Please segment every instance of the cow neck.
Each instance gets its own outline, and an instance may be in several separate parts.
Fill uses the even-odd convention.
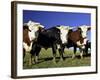
[[[27,43],[28,46],[30,46],[31,41],[30,41],[28,33],[30,31],[28,29],[24,29],[23,34],[23,42]]]

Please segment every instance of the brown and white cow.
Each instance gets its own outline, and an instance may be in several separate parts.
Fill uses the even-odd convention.
[[[90,27],[85,25],[83,25],[79,27],[78,28],[76,31],[72,31],[68,33],[68,39],[69,41],[67,45],[68,47],[69,45],[74,46],[74,53],[72,57],[74,58],[75,57],[76,49],[78,46],[80,50],[80,55],[82,59],[84,51],[85,50],[85,46],[87,43],[88,38],[87,37],[87,33],[90,29]]]
[[[63,54],[64,53],[65,45],[67,48],[74,47],[74,53],[72,57],[73,59],[75,56],[75,55],[77,47],[80,49],[80,55],[82,59],[83,55],[83,54],[85,47],[86,44],[88,39],[87,38],[87,31],[90,30],[90,27],[85,25],[81,25],[83,26],[78,27],[78,29],[74,31],[72,29],[75,27],[68,27],[70,28],[66,30],[66,28],[63,28],[67,26],[64,26],[60,28],[59,27],[61,34],[62,46],[61,50]],[[65,33],[65,31],[66,31],[66,32]],[[67,35],[66,36],[66,34],[67,34]]]
[[[25,53],[29,53],[31,51],[32,47],[32,45],[37,38],[38,36],[38,30],[39,32],[40,28],[44,28],[44,26],[39,23],[31,21],[29,21],[29,22],[24,24],[23,27],[23,58],[25,55]]]

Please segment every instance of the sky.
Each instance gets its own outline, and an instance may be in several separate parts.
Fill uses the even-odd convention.
[[[26,23],[30,20],[37,22],[38,22],[44,26],[46,27],[44,28],[48,28],[58,25],[63,25],[67,26],[76,27],[83,25],[86,25],[91,26],[91,14],[89,13],[83,13],[69,12],[59,12],[45,11],[41,11],[27,10],[23,10],[23,23]],[[91,39],[91,35],[90,37],[91,33],[89,30],[88,35],[89,42]]]

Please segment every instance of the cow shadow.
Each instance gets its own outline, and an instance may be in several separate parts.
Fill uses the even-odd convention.
[[[53,57],[49,57],[47,58],[39,58],[37,63],[35,64],[39,64],[45,62],[52,61],[53,59]],[[73,58],[72,57],[71,55],[67,56],[64,56],[63,60],[65,60],[69,58]],[[90,57],[91,55],[91,53],[87,53],[89,54],[84,54],[83,57]],[[56,57],[56,63],[60,61],[60,57]],[[81,59],[80,55],[76,55],[75,58],[80,59]]]
[[[83,54],[83,58],[86,57],[91,57],[91,53],[86,53],[88,54]],[[71,58],[72,58],[72,55],[71,55],[64,57],[64,59]],[[80,59],[81,59],[80,55],[75,55],[75,58]]]

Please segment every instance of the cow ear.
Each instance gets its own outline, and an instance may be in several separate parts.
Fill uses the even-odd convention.
[[[32,22],[30,19],[27,24],[29,26]]]
[[[28,27],[27,23],[24,23],[23,25],[23,29],[28,29]]]
[[[88,30],[91,30],[91,27],[88,27]]]
[[[55,27],[58,29],[59,29],[59,27]]]
[[[82,28],[78,27],[78,30],[81,31],[81,29]]]
[[[60,30],[62,28],[60,27],[55,27]]]

